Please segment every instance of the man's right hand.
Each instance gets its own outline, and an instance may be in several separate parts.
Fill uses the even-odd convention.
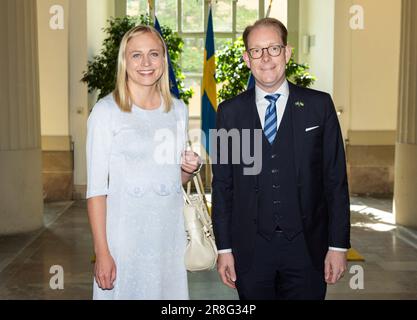
[[[235,280],[236,282],[236,276],[234,264],[234,258],[232,253],[222,253],[218,255],[217,268],[217,270],[223,283],[227,286],[231,288],[236,289]]]
[[[110,253],[101,254],[96,256],[95,269],[95,278],[99,287],[104,290],[110,290],[114,288],[114,282],[116,278],[116,266],[114,261]]]

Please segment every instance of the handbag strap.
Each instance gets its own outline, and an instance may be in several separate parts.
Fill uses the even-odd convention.
[[[197,180],[202,191],[203,189],[204,191],[204,187],[200,173],[196,174]],[[207,205],[208,202],[206,198],[205,192],[201,192],[201,195],[205,204]]]
[[[191,195],[191,181],[188,181],[187,184],[187,195]]]
[[[198,195],[199,199],[204,202],[204,197],[202,193],[201,187],[199,183],[198,179],[195,175],[193,178],[193,179],[188,182],[187,183],[187,192],[184,188],[184,186],[182,186],[184,197],[187,201],[191,203],[190,197],[191,195],[191,181],[193,182]],[[199,175],[199,174],[200,173],[196,174]]]
[[[195,175],[193,178],[193,181],[196,188],[197,193],[200,199],[200,200],[204,202],[204,198],[202,192],[198,179]]]
[[[188,204],[192,204],[191,200],[189,196],[185,190],[184,191],[184,187],[182,187],[183,195],[185,199]]]

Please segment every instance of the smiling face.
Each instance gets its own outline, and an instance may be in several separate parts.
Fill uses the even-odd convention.
[[[142,32],[131,38],[126,47],[125,57],[126,61],[126,70],[129,84],[136,86],[156,86],[164,71],[164,52],[163,45],[157,36],[150,32]]]
[[[269,55],[266,49],[263,52],[262,58],[254,59],[249,56],[248,52],[244,52],[243,57],[248,67],[250,68],[258,86],[263,90],[271,93],[276,91],[281,85],[285,79],[286,64],[287,64],[291,56],[291,48],[287,45],[276,58]],[[248,46],[248,50],[255,48],[266,48],[273,45],[284,45],[280,35],[274,27],[270,26],[258,26],[251,31],[247,40]]]

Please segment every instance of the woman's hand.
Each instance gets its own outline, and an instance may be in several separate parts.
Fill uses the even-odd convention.
[[[200,156],[196,153],[192,151],[186,151],[182,153],[181,166],[181,170],[190,175],[194,173],[199,168],[201,164],[201,160]]]
[[[95,278],[99,287],[104,290],[110,290],[114,288],[113,284],[116,279],[116,266],[114,261],[110,253],[101,254],[96,256],[95,268],[94,272],[95,274]]]

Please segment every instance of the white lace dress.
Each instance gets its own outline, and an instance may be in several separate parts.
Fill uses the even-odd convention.
[[[145,110],[133,105],[132,113],[123,113],[117,106],[112,96],[108,95],[97,103],[94,107],[88,121],[87,148],[87,169],[88,173],[87,198],[103,195],[107,195],[106,229],[110,252],[116,263],[117,273],[114,290],[101,290],[95,281],[93,299],[171,299],[175,300],[188,299],[187,275],[184,263],[184,256],[186,241],[183,218],[183,199],[181,187],[180,155],[184,148],[188,115],[186,106],[179,100],[174,100],[173,109],[168,113],[164,113],[163,106],[154,110]]]

